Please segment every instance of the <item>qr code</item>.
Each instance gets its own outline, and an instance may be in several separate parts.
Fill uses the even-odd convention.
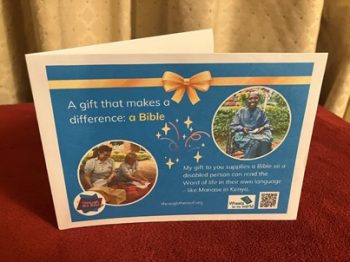
[[[278,207],[279,196],[279,192],[260,192],[259,196],[259,200],[258,209],[277,209]]]

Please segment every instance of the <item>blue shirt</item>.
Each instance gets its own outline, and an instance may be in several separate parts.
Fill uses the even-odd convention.
[[[251,109],[247,107],[241,109],[236,113],[230,126],[235,132],[239,131],[243,131],[243,128],[247,128],[249,132],[257,128],[264,127],[264,130],[270,130],[270,125],[268,120],[264,111],[257,107],[255,109]]]
[[[118,181],[123,182],[132,182],[127,175],[129,174],[129,175],[133,176],[136,171],[138,171],[138,163],[137,161],[132,165],[131,165],[127,163],[123,162],[122,165],[121,163],[118,169],[117,176]]]
[[[102,179],[106,180],[112,173],[114,168],[114,163],[113,159],[109,158],[104,161],[99,160],[97,157],[95,158],[90,159],[86,162],[84,170],[86,174],[90,174],[91,176],[91,183],[93,183],[100,179]]]
[[[230,125],[230,129],[234,131],[234,141],[237,147],[240,149],[246,150],[254,140],[267,142],[272,143],[272,138],[271,127],[264,111],[257,107],[253,109],[246,107],[239,110],[235,115]],[[244,128],[248,129],[248,133],[249,132],[261,127],[263,127],[263,131],[259,133],[254,132],[246,134],[243,131]]]

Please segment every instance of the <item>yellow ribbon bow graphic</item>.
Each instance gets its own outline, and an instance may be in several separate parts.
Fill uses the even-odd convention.
[[[177,103],[181,101],[186,91],[189,98],[190,102],[194,105],[200,101],[199,97],[196,90],[203,92],[205,92],[209,90],[211,79],[211,75],[209,71],[204,71],[197,74],[187,79],[173,72],[167,71],[163,74],[162,80],[165,91],[168,92],[175,91],[175,92],[171,99]]]

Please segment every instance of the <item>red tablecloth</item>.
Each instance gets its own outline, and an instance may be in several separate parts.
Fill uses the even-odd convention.
[[[320,107],[318,112],[308,160],[302,193],[299,213],[297,221],[233,221],[145,223],[90,227],[61,231],[57,229],[55,217],[33,104],[22,104],[13,106],[0,106],[0,163],[1,167],[0,182],[0,247],[1,261],[165,261],[259,261],[263,260],[316,261],[349,261],[350,255],[350,125]]]

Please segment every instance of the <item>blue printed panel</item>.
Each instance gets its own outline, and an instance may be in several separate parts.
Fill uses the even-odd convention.
[[[126,217],[180,214],[286,213],[288,208],[289,195],[297,149],[310,85],[269,85],[268,87],[280,93],[288,102],[292,118],[289,131],[283,143],[276,150],[262,158],[247,161],[234,159],[224,154],[217,146],[212,136],[212,121],[217,110],[228,97],[248,86],[218,86],[210,88],[208,92],[199,92],[201,101],[193,106],[185,95],[180,104],[170,101],[172,94],[164,91],[163,87],[139,88],[104,88],[54,89],[50,90],[65,181],[73,221]],[[78,171],[81,159],[91,148],[105,141],[119,141],[122,140],[131,141],[147,149],[152,154],[158,165],[158,175],[155,187],[144,199],[129,205],[107,205],[103,212],[95,216],[85,216],[75,211],[73,203],[76,196],[83,191],[78,178]],[[311,76],[314,65],[309,63],[250,64],[172,64],[144,65],[95,65],[73,66],[47,66],[48,80],[131,78],[161,77],[164,71],[172,71],[188,77],[204,70],[209,70],[213,77],[252,76]],[[199,190],[197,185],[183,185],[189,181],[200,181],[204,186],[200,188],[211,188],[205,184],[212,180],[218,180],[225,173],[232,173],[231,166],[241,166],[240,172],[251,172],[252,166],[261,164],[267,166],[268,180],[282,180],[280,184],[244,184],[247,179],[242,177],[235,178],[239,184],[216,185],[214,190],[206,192],[192,192],[191,188]],[[230,195],[255,195],[257,202],[260,192],[279,192],[279,203],[277,209],[258,209],[257,204],[251,209],[228,209],[228,200]],[[87,118],[111,116],[119,121],[106,123],[78,123]],[[185,178],[187,173],[196,173],[187,169],[196,167],[201,174],[210,173],[212,177],[201,177],[195,180]],[[123,101],[125,107],[101,108],[101,101]],[[155,135],[159,133],[177,143],[177,151],[173,150],[170,140],[161,140]],[[201,141],[187,140],[190,134],[200,130]],[[142,106],[126,107],[126,101],[137,101]],[[162,129],[168,122],[171,129],[167,137]],[[214,171],[207,171],[206,166],[213,168],[218,165],[225,168]],[[190,126],[193,130],[189,130],[184,122],[189,117],[192,122]],[[285,165],[286,169],[273,168],[274,165]],[[166,163],[170,158],[175,163],[170,167]],[[130,122],[130,116],[135,116],[138,121]],[[68,108],[72,100],[77,108]],[[155,120],[159,115],[164,115],[164,120]],[[201,158],[197,161],[195,157],[199,150]],[[241,192],[237,188],[247,188],[247,191]],[[171,123],[177,128],[176,132]],[[249,199],[243,198],[249,203]]]

